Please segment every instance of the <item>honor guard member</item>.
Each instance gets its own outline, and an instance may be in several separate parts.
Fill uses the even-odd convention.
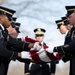
[[[7,29],[10,36],[11,36],[16,39],[19,33],[20,33],[19,28],[20,28],[20,23],[17,22],[15,22],[15,20],[11,22],[13,22],[13,25],[6,29]],[[17,60],[24,63],[25,62],[28,63],[28,59],[23,59],[19,57],[17,58]],[[21,52],[21,50],[18,49],[18,50],[16,48],[13,48],[13,47],[10,48],[10,47],[7,48],[11,49],[12,51]],[[7,66],[6,70],[8,70],[8,67],[11,60],[8,59],[8,61],[6,63],[8,63],[8,65],[6,64]],[[16,19],[16,18],[13,18],[13,19]],[[21,40],[20,40],[21,41]],[[9,61],[9,62],[8,62]]]
[[[49,67],[48,63],[42,62],[37,63],[33,62],[31,62],[29,66],[30,71],[30,75],[50,75]],[[44,36],[44,32],[45,34],[46,30],[41,28],[36,28],[38,29],[34,29],[35,37],[37,41],[38,41],[44,46],[47,44],[43,42]]]
[[[61,20],[59,20],[55,21],[56,25],[57,25],[57,29],[59,29],[59,31],[62,35],[67,34],[68,31],[66,25],[64,25],[64,23],[63,19]],[[58,61],[55,63],[58,64],[60,62]],[[55,71],[56,69],[56,64],[55,66]]]
[[[10,24],[10,27],[7,28],[8,32],[8,34],[14,38],[17,38],[18,34],[18,32],[13,28],[14,27],[17,25],[15,25],[14,24],[16,23],[12,24],[15,26],[12,27]],[[9,66],[9,64],[11,60],[9,59],[4,58],[3,61],[4,63],[5,61],[4,65],[5,71],[5,75],[7,75]],[[18,50],[15,48],[11,47],[11,49],[8,45],[7,48],[7,49],[12,50],[10,51],[20,52],[22,51],[18,49]],[[20,58],[19,56],[17,59]],[[15,18],[14,17],[14,19],[15,19]],[[13,20],[13,22],[14,22],[14,21]],[[18,31],[19,31],[19,30],[18,29]]]
[[[64,26],[66,26],[67,30],[66,34],[65,39],[66,40],[64,44],[66,44],[67,40],[68,42],[69,40],[67,36],[69,35],[69,32],[73,26],[74,25],[71,25],[67,19],[67,17],[62,17],[63,23],[64,21]]]
[[[67,36],[69,31],[71,28],[71,26],[68,21],[66,17],[62,17],[62,20],[57,20],[56,23],[61,34],[65,34],[65,40],[64,44],[66,44],[69,40]],[[63,58],[62,60],[65,62],[69,61],[70,58],[67,53]],[[70,25],[70,26],[69,27],[69,25]],[[59,26],[60,26],[60,27],[59,28]]]
[[[56,21],[55,21],[57,25],[57,30],[58,28],[61,34],[66,34],[67,30],[68,31],[66,26],[64,24],[63,20],[58,20]]]
[[[7,41],[7,45],[9,45],[11,47],[11,46],[18,49],[21,49],[21,50],[28,51],[29,50],[29,48],[31,48],[36,45],[31,43],[22,42],[12,38],[12,37],[8,35],[8,32],[7,32],[6,28],[8,28],[10,26],[10,21],[8,20],[9,17],[11,19],[11,16],[13,16],[13,14],[12,14],[13,10],[0,6],[0,11],[3,12],[3,14],[4,16],[1,15],[1,18],[4,19],[5,18],[5,20],[0,20],[3,21],[2,25],[1,25],[2,27],[1,28],[4,28],[5,30],[3,30],[3,36],[5,40]],[[5,25],[5,23],[4,24],[5,20],[8,21],[7,25]],[[39,45],[37,49],[40,47]],[[38,45],[38,43],[37,44]],[[9,13],[8,13],[9,12]],[[6,18],[5,17],[6,17]],[[6,31],[5,30],[6,30]],[[7,32],[7,33],[6,32]]]
[[[20,33],[19,28],[20,30],[20,23],[18,23],[16,22],[13,28],[15,28],[13,30],[13,34],[14,35],[10,34],[13,38],[16,38],[21,41],[23,40],[21,38],[17,38],[18,34]],[[25,63],[25,70],[24,71],[26,72],[23,72],[27,75],[29,74],[29,68],[30,60],[28,59],[17,58],[18,61]]]
[[[12,36],[13,38],[17,38],[18,35],[18,32],[10,25],[10,27],[7,28],[8,32],[9,35]],[[3,62],[4,62],[4,68],[5,68],[5,75],[7,75],[8,69],[9,68],[9,64],[11,60],[10,59],[3,58]],[[18,50],[16,48],[13,48],[13,47],[10,48],[9,46],[7,46],[7,49],[11,50],[11,51],[15,51],[15,52],[21,52],[21,50],[18,49]],[[13,25],[16,26],[16,25]],[[14,23],[14,24],[16,24]],[[17,59],[19,58],[19,57]],[[14,18],[15,19],[15,18]]]
[[[8,33],[10,36],[13,35],[12,37],[14,37],[13,33],[13,29],[16,30],[14,29],[16,25],[15,25],[17,17],[16,19],[16,17],[12,17],[11,20],[11,25],[7,28],[8,32]]]
[[[72,26],[67,19],[67,17],[62,17],[62,21],[63,20],[65,27],[66,25],[67,31],[65,36],[65,40],[64,45],[69,41],[69,37],[68,39],[69,32],[72,27]],[[65,54],[65,57],[64,55],[62,59],[65,63],[70,60],[70,58],[71,58],[69,54],[67,54],[69,53]]]
[[[11,51],[6,48],[6,46],[9,42],[10,47],[11,46],[18,48],[16,49],[27,50],[27,48],[30,48],[36,45],[32,44],[31,42],[30,44],[28,43],[20,42],[16,40],[9,36],[7,31],[6,28],[8,28],[10,25],[10,21],[8,20],[11,20],[11,16],[15,13],[15,11],[4,7],[0,6],[0,32],[1,30],[0,35],[1,33],[0,40],[0,61],[1,59],[0,64],[0,75],[7,75],[5,74],[5,70],[4,66],[5,66],[3,61],[2,60],[3,58],[7,58],[11,60],[11,59],[15,60],[17,57],[21,57],[23,53],[22,51],[22,53]],[[11,44],[12,45],[10,45],[10,44]]]
[[[5,59],[7,59],[7,58],[11,60],[12,59],[12,60],[15,60],[19,55],[17,52],[10,51],[6,49],[6,41],[5,41],[2,33],[3,32],[3,26],[0,24],[0,75],[6,75],[7,72],[4,63],[7,64],[5,61],[7,61]],[[6,13],[8,15],[10,12],[7,11],[5,9],[2,9],[2,7],[0,7],[0,23],[2,23],[2,24],[6,25],[7,21],[5,19],[7,19]],[[15,11],[12,11],[12,13],[11,14],[14,14],[15,13]],[[4,20],[5,21],[5,24],[1,21]],[[3,19],[1,17],[5,17]],[[6,12],[7,12],[7,13]],[[9,18],[10,19],[10,18]],[[5,60],[5,61],[4,61]]]
[[[68,75],[75,75],[75,70],[74,72],[75,66],[74,62],[75,64],[75,6],[67,6],[65,7],[67,11],[67,17],[71,25],[73,25],[73,26],[69,32],[69,34],[67,36],[69,40],[70,41],[66,41],[68,42],[62,46],[59,46],[54,48],[54,52],[58,52],[60,56],[61,55],[66,56],[64,55],[69,54],[70,58],[70,74]]]

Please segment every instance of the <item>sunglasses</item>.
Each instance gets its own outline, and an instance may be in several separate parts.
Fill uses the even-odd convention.
[[[11,23],[11,24],[14,29],[15,27],[16,26],[14,22]]]
[[[42,34],[36,34],[36,37],[43,36],[45,35]]]
[[[12,18],[8,16],[9,21],[12,21]]]
[[[9,21],[13,21],[12,17],[7,14],[5,15],[8,17]]]

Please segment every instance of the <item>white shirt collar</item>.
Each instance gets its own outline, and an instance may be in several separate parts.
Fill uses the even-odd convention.
[[[66,36],[68,32],[68,31],[67,29]]]
[[[66,38],[68,31],[68,29],[64,35],[65,35]]]
[[[43,42],[40,43],[43,45]]]
[[[2,24],[0,24],[1,27],[4,31],[4,28]]]

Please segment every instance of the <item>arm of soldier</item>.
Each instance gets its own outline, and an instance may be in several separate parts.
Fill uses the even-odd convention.
[[[30,49],[31,48],[35,45],[32,43],[28,43],[20,41],[15,39],[10,36],[9,36],[7,44],[9,46],[11,46],[15,48],[20,49],[23,51],[24,50],[25,51],[29,51]]]
[[[19,41],[15,39],[10,36],[9,36],[8,40],[7,45],[15,48],[20,49],[23,51],[29,51],[31,49],[29,48],[34,48],[35,47],[38,51],[41,47],[39,43],[40,42],[30,43]]]
[[[12,51],[18,52],[22,52],[22,50],[20,49],[14,48],[9,49]]]
[[[20,62],[25,63],[30,63],[30,59],[25,59],[19,57],[16,59]]]
[[[58,52],[60,56],[61,55],[65,55],[67,53],[71,54],[75,54],[75,36],[72,41],[69,43],[65,45],[56,47],[54,48],[54,52]]]
[[[8,50],[3,46],[1,39],[0,40],[0,56],[7,58],[11,60],[15,60],[19,55],[20,57],[20,54],[16,52]]]
[[[30,59],[25,59],[20,57],[22,56],[20,52],[21,52],[23,51],[18,49],[17,51],[17,48],[13,48],[10,50],[14,51],[19,52],[18,55],[18,56],[17,60],[24,63],[30,63]]]

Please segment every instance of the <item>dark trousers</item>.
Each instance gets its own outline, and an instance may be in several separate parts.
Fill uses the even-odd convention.
[[[32,64],[30,71],[30,75],[50,75],[49,66],[48,64]]]
[[[70,58],[70,74],[68,75],[75,75],[75,56],[72,56],[71,60]]]
[[[1,62],[0,67],[0,75],[5,75],[5,68],[3,64]]]
[[[24,72],[25,73],[29,73],[29,63],[25,63]]]
[[[0,75],[7,75],[9,65],[10,61],[9,59],[1,59],[0,68]]]

